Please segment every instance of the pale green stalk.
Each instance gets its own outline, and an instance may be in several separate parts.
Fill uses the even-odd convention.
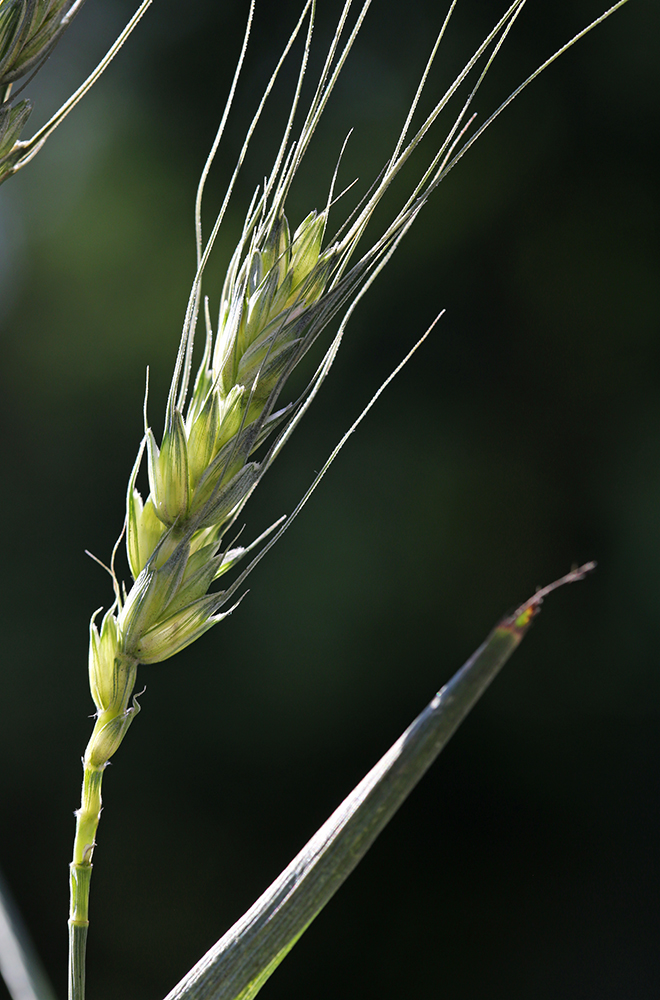
[[[83,782],[80,808],[76,811],[76,830],[70,874],[69,955],[69,997],[83,997],[85,990],[85,952],[89,922],[88,905],[93,853],[102,804],[101,791],[103,772],[111,755],[115,752],[139,707],[136,698],[129,704],[135,684],[137,661],[127,656],[117,656],[114,666],[112,691],[95,694],[105,706],[98,714],[83,760]]]

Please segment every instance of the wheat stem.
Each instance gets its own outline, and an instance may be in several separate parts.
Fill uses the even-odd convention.
[[[104,770],[110,757],[116,750],[139,707],[135,701],[128,707],[134,689],[138,662],[128,656],[118,656],[115,660],[112,680],[114,695],[106,709],[99,712],[83,760],[83,781],[80,807],[76,814],[76,829],[70,873],[69,953],[68,1000],[85,1000],[85,963],[86,945],[89,922],[88,904],[92,871],[92,860],[102,805],[101,790]]]

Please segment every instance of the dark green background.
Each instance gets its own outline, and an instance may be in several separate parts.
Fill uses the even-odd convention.
[[[247,538],[292,507],[343,431],[441,307],[448,310],[435,332],[355,435],[295,526],[252,577],[249,594],[233,617],[173,661],[141,670],[142,711],[107,775],[92,894],[89,1000],[158,1000],[252,902],[505,611],[578,561],[599,560],[596,576],[554,596],[515,658],[359,868],[263,990],[264,999],[655,1000],[660,988],[658,924],[660,545],[660,371],[658,251],[658,8],[633,0],[529,89],[445,182],[356,314],[335,367],[309,416],[247,509]],[[0,861],[61,996],[65,977],[67,870],[84,745],[91,728],[86,668],[88,615],[110,598],[109,580],[82,550],[107,558],[122,521],[125,484],[140,437],[144,368],[151,364],[153,424],[158,424],[193,270],[192,210],[196,181],[228,88],[248,3],[158,0],[108,73],[27,169],[0,189],[3,467],[1,808]],[[322,202],[343,135],[355,127],[341,178],[367,187],[385,160],[445,8],[430,0],[376,0],[288,209],[293,225]],[[120,0],[90,0],[54,56],[29,87],[36,125],[84,78],[133,9]],[[563,4],[533,1],[521,17],[477,109],[481,120],[530,69],[601,10],[600,0]],[[261,0],[234,123],[209,187],[208,212],[216,208],[247,119],[301,2]],[[270,161],[294,74],[291,69],[267,116],[208,277],[215,296],[242,210]],[[427,94],[431,102],[504,5],[464,0]],[[320,0],[317,61],[339,3]],[[430,142],[387,203],[392,212],[432,150]]]

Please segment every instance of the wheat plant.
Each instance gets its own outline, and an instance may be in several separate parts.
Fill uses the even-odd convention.
[[[292,523],[343,446],[383,390],[429,334],[429,328],[347,432],[293,512],[248,545],[240,545],[241,516],[247,502],[312,403],[334,361],[355,305],[383,268],[439,184],[510,102],[562,53],[627,1],[621,0],[541,64],[479,127],[474,127],[474,106],[483,82],[527,1],[514,0],[431,110],[418,122],[420,102],[458,1],[453,0],[441,23],[413,100],[386,164],[348,217],[335,223],[345,192],[338,190],[342,149],[327,196],[292,231],[286,213],[287,196],[372,2],[366,0],[351,21],[351,0],[346,0],[310,100],[302,102],[314,27],[316,2],[306,2],[252,118],[219,212],[204,236],[203,193],[222,141],[243,66],[255,12],[253,0],[229,97],[198,187],[194,217],[197,262],[169,392],[160,444],[152,427],[148,391],[145,395],[143,437],[128,484],[124,528],[108,566],[115,599],[108,610],[95,612],[90,623],[89,682],[97,717],[83,760],[83,784],[71,865],[69,1000],[84,1000],[89,895],[104,772],[140,709],[135,690],[139,667],[170,659],[237,608],[247,577]],[[261,899],[169,995],[170,1000],[246,1000],[253,997],[361,857],[521,640],[545,595],[560,584],[581,579],[593,566],[589,563],[544,589],[507,616]],[[295,91],[275,157],[252,199],[215,308],[203,292],[203,281],[252,139],[285,62],[302,38]],[[4,0],[0,20],[7,41],[2,59],[5,104],[11,83],[41,60],[81,4],[22,5],[20,9]],[[30,110],[26,102],[0,110],[1,180],[25,164],[52,130],[51,123],[24,147],[17,138]],[[363,239],[384,196],[418,147],[436,143],[426,165],[388,224],[365,244]],[[289,377],[336,318],[340,322],[302,393],[292,400],[285,396]],[[438,122],[458,94],[459,110],[435,139]],[[124,537],[130,580],[126,584],[115,560]],[[212,586],[245,560],[245,565],[222,590]],[[39,31],[30,18],[54,25],[38,48]],[[143,499],[137,481],[145,464],[150,492]],[[201,326],[204,340],[195,371],[195,336]],[[117,44],[121,44],[148,5],[144,3]]]

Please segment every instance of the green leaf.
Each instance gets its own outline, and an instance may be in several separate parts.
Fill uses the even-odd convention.
[[[595,565],[591,562],[548,586],[499,623],[475,653],[435,697],[246,914],[211,948],[169,994],[165,1000],[251,1000],[331,897],[349,875],[522,640],[544,597],[562,584],[582,579]]]

